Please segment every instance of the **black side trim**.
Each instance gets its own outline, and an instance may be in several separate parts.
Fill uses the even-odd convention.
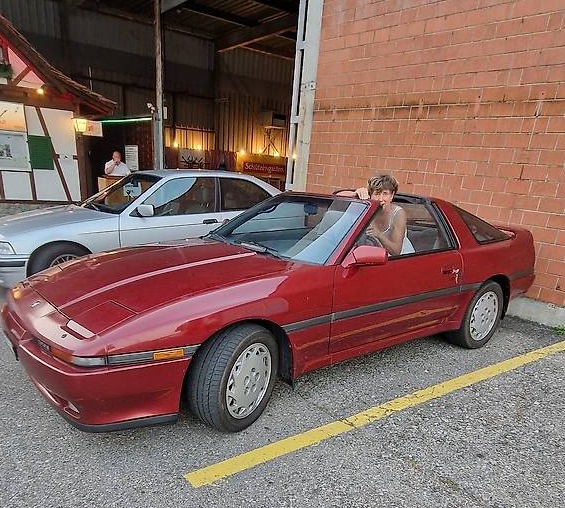
[[[309,319],[289,324],[282,327],[285,332],[292,332],[332,322],[332,315],[326,315],[318,317]]]
[[[0,260],[0,267],[24,267],[25,265],[25,261],[16,261],[4,260]]]
[[[513,273],[508,276],[510,280],[515,280],[533,275],[534,273],[534,269],[532,268],[530,269],[519,272]]]
[[[347,310],[332,314],[304,320],[286,325],[282,327],[285,332],[294,332],[330,322],[334,322],[397,307],[432,299],[471,291],[475,291],[483,284],[479,283],[470,284],[438,290],[380,303]]]
[[[109,424],[93,425],[89,424],[85,424],[78,422],[64,412],[59,411],[66,421],[76,428],[84,432],[95,433],[109,432],[150,426],[174,423],[178,420],[178,413],[167,415],[157,416],[142,418]]]

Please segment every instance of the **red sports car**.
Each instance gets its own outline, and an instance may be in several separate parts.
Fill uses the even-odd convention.
[[[91,255],[48,269],[23,281],[9,292],[2,314],[3,328],[16,355],[41,393],[67,420],[82,430],[98,432],[175,421],[184,397],[192,414],[221,431],[240,431],[256,420],[264,410],[277,377],[290,381],[308,371],[420,337],[441,333],[450,341],[467,348],[481,348],[492,336],[511,299],[527,291],[534,279],[534,247],[531,233],[518,227],[496,227],[444,200],[399,194],[394,201],[406,210],[408,238],[412,246],[407,254],[391,256],[366,233],[379,204],[351,198],[286,192],[264,201],[201,239],[124,249]]]

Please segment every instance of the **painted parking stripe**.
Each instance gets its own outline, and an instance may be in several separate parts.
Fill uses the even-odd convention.
[[[226,478],[237,473],[299,450],[316,444],[330,438],[367,425],[402,410],[422,404],[450,393],[542,359],[549,356],[565,351],[565,340],[558,343],[506,360],[392,400],[341,420],[335,421],[225,460],[188,473],[183,477],[194,487],[201,487]]]

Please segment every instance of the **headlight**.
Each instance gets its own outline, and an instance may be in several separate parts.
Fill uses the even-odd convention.
[[[11,255],[15,254],[15,252],[11,245],[7,242],[0,242],[0,255]]]

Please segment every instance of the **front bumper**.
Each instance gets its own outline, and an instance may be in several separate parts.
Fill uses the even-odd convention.
[[[91,368],[79,368],[65,363],[44,352],[33,340],[21,341],[17,348],[17,355],[32,381],[49,403],[77,428],[92,432],[115,430],[177,420],[184,377],[189,363],[188,359],[176,360],[131,366]]]
[[[41,348],[35,337],[22,327],[14,314],[5,305],[2,310],[2,322],[4,331],[15,353],[32,381],[47,401],[69,422],[83,431],[100,432],[172,422],[178,418],[184,380],[191,358],[183,358],[143,363],[97,367],[78,367],[60,360]]]
[[[7,288],[11,288],[18,282],[22,280],[26,277],[26,266],[30,256],[16,255],[0,255],[0,286]]]

